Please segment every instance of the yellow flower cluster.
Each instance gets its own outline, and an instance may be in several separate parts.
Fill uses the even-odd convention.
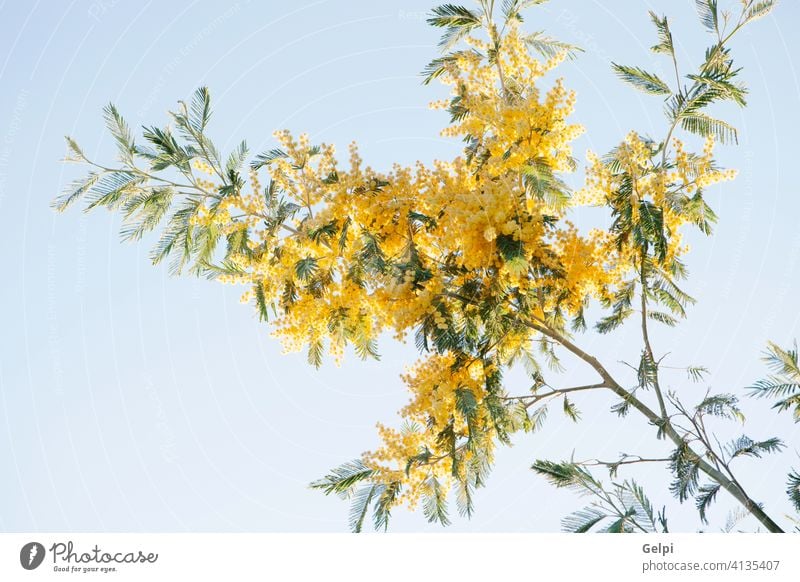
[[[198,220],[227,232],[247,227],[250,238],[270,251],[239,254],[229,258],[242,272],[222,277],[225,282],[248,283],[253,287],[243,298],[277,306],[273,328],[287,350],[328,351],[338,362],[349,342],[364,351],[385,331],[400,339],[426,321],[435,332],[461,327],[476,316],[476,307],[448,296],[470,281],[545,297],[539,312],[558,306],[569,314],[578,311],[588,295],[604,296],[615,275],[607,266],[606,239],[600,232],[582,236],[572,227],[551,232],[544,219],[563,213],[527,190],[522,179],[533,161],[557,172],[572,170],[572,142],[583,128],[567,122],[576,100],[559,79],[542,95],[536,83],[562,60],[559,56],[543,63],[533,58],[513,24],[493,63],[476,55],[458,57],[443,77],[468,113],[443,131],[445,136],[472,137],[479,146],[473,156],[406,167],[397,166],[382,174],[365,165],[355,145],[350,145],[348,168],[338,167],[333,146],[313,147],[307,134],[294,138],[287,130],[275,133],[282,153],[268,164],[271,181],[292,207],[279,228],[268,228],[266,218],[275,217],[281,203],[264,195],[257,171],[250,174],[251,191],[227,198],[213,212],[203,212]],[[449,426],[463,463],[454,473],[463,472],[479,440],[481,455],[491,457],[496,437],[486,404],[486,363],[481,360],[455,367],[454,354],[447,352],[425,359],[404,377],[413,399],[401,412],[408,429],[378,428],[384,444],[364,460],[379,473],[378,481],[404,483],[402,501],[415,504],[429,476],[448,484],[453,474],[452,453],[438,435]],[[494,346],[497,354],[513,354],[530,345],[530,334],[509,333]],[[457,402],[459,392],[475,399],[475,410],[468,423]],[[429,459],[406,468],[408,459],[428,450]],[[482,52],[488,47],[472,37],[467,41]],[[497,308],[498,317],[513,313],[510,305]],[[501,245],[515,250],[511,258]],[[421,269],[425,280],[416,280]],[[196,169],[209,173],[200,163]]]
[[[199,158],[192,159],[192,166],[198,171],[210,176],[215,175],[214,169],[210,164],[203,160]]]
[[[723,181],[734,180],[737,174],[736,170],[715,170],[713,153],[715,142],[713,137],[707,137],[702,155],[692,155],[686,152],[684,144],[679,139],[674,139],[676,166],[676,171],[668,176],[670,181],[681,180],[688,193],[692,193],[696,191]]]
[[[610,233],[596,229],[584,234],[563,218],[568,209],[555,205],[525,184],[534,167],[545,167],[554,174],[573,170],[572,142],[583,129],[568,122],[576,97],[558,80],[543,94],[536,84],[563,59],[563,54],[542,62],[532,57],[513,21],[492,60],[487,58],[488,43],[469,36],[466,41],[476,50],[463,52],[446,65],[442,80],[452,88],[451,99],[432,104],[458,114],[443,136],[467,138],[466,156],[379,172],[365,165],[356,146],[351,143],[347,167],[339,167],[332,145],[312,146],[309,136],[275,132],[280,149],[267,166],[272,184],[265,192],[257,171],[250,172],[250,191],[226,197],[213,208],[205,207],[195,220],[224,234],[247,233],[249,245],[228,257],[238,271],[223,276],[223,281],[251,285],[243,299],[274,307],[273,330],[288,352],[306,348],[315,363],[327,350],[338,362],[350,343],[362,357],[371,354],[380,335],[387,332],[402,340],[422,326],[427,335],[465,329],[479,320],[476,304],[458,293],[471,285],[476,295],[513,293],[528,299],[538,317],[557,312],[565,317],[578,315],[591,297],[608,302],[630,271],[634,249],[620,245]],[[431,476],[446,484],[463,475],[469,460],[477,454],[490,459],[498,436],[486,399],[491,366],[528,348],[537,333],[528,328],[507,333],[492,343],[495,360],[457,361],[453,351],[441,350],[416,365],[403,379],[413,397],[401,413],[407,424],[404,431],[378,426],[383,445],[363,457],[382,483],[402,483],[404,494],[396,500],[414,506]],[[633,132],[617,148],[615,168],[589,153],[586,186],[572,198],[571,206],[610,204],[629,181],[632,220],[639,220],[639,204],[646,200],[663,208],[665,229],[670,232],[667,261],[684,252],[678,227],[692,220],[672,198],[733,176],[714,167],[712,139],[702,155],[688,154],[677,140],[674,165],[663,165],[654,145]],[[517,307],[508,301],[493,307],[492,318],[513,318]],[[195,163],[195,169],[211,175],[208,165]],[[463,460],[454,467],[454,455]]]
[[[448,488],[454,475],[451,445],[440,437],[441,430],[451,426],[455,439],[466,439],[469,433],[467,419],[458,406],[459,392],[469,394],[474,400],[475,411],[470,418],[472,437],[480,443],[481,454],[492,457],[496,435],[484,400],[487,394],[485,388],[486,374],[491,373],[480,360],[458,368],[452,354],[436,354],[418,363],[402,377],[412,395],[410,403],[400,412],[406,420],[404,430],[398,431],[379,424],[378,430],[383,442],[380,448],[363,456],[364,463],[376,472],[378,482],[403,482],[406,486],[397,502],[415,506],[427,480],[433,476]],[[462,444],[457,446],[461,462],[456,467],[455,475],[461,476],[475,453],[473,449]],[[415,457],[419,460],[409,464],[408,460]],[[422,450],[427,453],[419,457]]]
[[[736,170],[720,170],[716,168],[713,154],[715,143],[713,136],[706,138],[702,154],[688,153],[683,142],[673,138],[674,159],[671,163],[663,164],[668,158],[656,149],[654,144],[643,139],[635,132],[630,132],[616,150],[613,162],[619,167],[612,170],[612,164],[603,162],[597,155],[589,152],[585,186],[571,198],[571,206],[593,206],[611,204],[615,196],[628,189],[632,223],[640,222],[640,207],[642,202],[651,202],[661,211],[668,244],[664,261],[667,265],[689,249],[682,243],[681,226],[698,221],[698,213],[690,211],[686,203],[690,195],[700,192],[706,187],[736,178]],[[630,265],[632,248],[614,249],[609,239],[606,249],[609,253],[617,253],[615,261],[619,266]],[[625,275],[618,267],[617,276]]]
[[[494,61],[490,62],[474,53],[461,53],[443,77],[443,82],[454,87],[454,93],[459,99],[459,107],[468,110],[471,114],[442,131],[442,135],[447,137],[474,136],[480,138],[483,146],[490,156],[486,161],[485,173],[491,177],[501,176],[510,171],[515,173],[532,159],[538,159],[557,171],[570,171],[572,152],[570,143],[583,132],[583,127],[566,121],[573,111],[575,102],[575,93],[566,90],[560,78],[543,98],[537,86],[538,80],[564,60],[563,52],[543,63],[531,56],[517,25],[512,22]],[[479,50],[487,51],[487,43],[469,36],[467,42]],[[450,101],[440,101],[433,104],[436,109],[450,106]]]

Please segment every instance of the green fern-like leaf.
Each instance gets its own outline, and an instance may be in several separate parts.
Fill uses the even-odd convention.
[[[382,530],[386,531],[391,517],[391,510],[402,490],[402,486],[400,482],[393,482],[388,485],[382,487],[373,511],[373,522],[376,530]]]
[[[563,531],[570,533],[588,533],[594,527],[610,516],[596,507],[588,507],[583,509],[573,512],[562,519],[561,523]]]
[[[479,26],[481,22],[480,17],[465,7],[451,4],[444,4],[433,9],[431,17],[427,19],[428,24],[435,27],[472,27]]]
[[[119,154],[120,161],[126,164],[131,164],[135,153],[135,145],[128,126],[124,119],[113,104],[109,103],[103,110],[103,114],[106,126],[116,141]]]
[[[349,524],[350,528],[353,533],[361,533],[363,530],[363,526],[371,504],[375,498],[379,498],[384,489],[383,485],[374,484],[372,485],[367,485],[358,489],[352,497],[351,502],[349,518]]]
[[[686,368],[687,374],[690,380],[694,382],[699,382],[703,380],[704,376],[709,373],[708,369],[702,366],[690,366]]]
[[[687,443],[683,442],[674,451],[670,458],[670,469],[674,475],[674,479],[670,486],[670,490],[681,503],[694,494],[697,489],[700,458],[691,449]]]
[[[788,475],[787,488],[786,492],[792,504],[797,512],[800,513],[800,473],[794,470]]]
[[[188,120],[194,130],[198,133],[203,133],[207,126],[211,116],[211,98],[210,93],[207,87],[200,87],[194,93],[191,100]]]
[[[632,85],[638,89],[652,95],[670,95],[671,91],[670,87],[656,75],[643,70],[637,67],[626,66],[613,63],[612,66],[619,77],[624,81]]]
[[[780,452],[786,445],[779,439],[774,437],[766,440],[757,442],[744,435],[730,443],[727,447],[727,453],[730,459],[742,456],[748,456],[758,458],[765,454]]]
[[[707,414],[723,418],[734,419],[744,423],[744,415],[738,405],[738,398],[732,394],[715,394],[707,397],[696,406],[695,410],[701,414]]]
[[[572,44],[557,40],[545,35],[543,31],[537,31],[523,37],[523,40],[528,47],[530,49],[547,59],[554,58],[563,52],[569,60],[575,59],[580,52],[584,52],[582,48]]]
[[[655,12],[650,11],[651,20],[657,29],[659,42],[657,45],[653,46],[651,50],[656,53],[674,55],[674,51],[673,38],[669,26],[668,20],[666,16],[660,18]]]
[[[175,192],[172,188],[151,188],[133,196],[125,202],[123,206],[124,222],[120,232],[123,241],[138,241],[147,233],[155,229],[171,207]]]
[[[481,25],[481,20],[479,16],[465,7],[451,4],[447,4],[436,7],[432,11],[432,16],[426,20],[432,26],[446,29],[440,41],[439,45],[442,50],[448,50],[473,30]]]
[[[734,127],[725,122],[701,113],[686,113],[680,117],[682,128],[691,133],[705,137],[713,137],[721,143],[738,143],[738,132]]]
[[[706,524],[708,524],[707,513],[707,509],[714,500],[721,487],[719,484],[708,484],[700,487],[695,500],[701,521]]]
[[[85,195],[97,182],[101,178],[101,174],[94,172],[90,172],[87,176],[74,181],[66,187],[62,195],[56,198],[52,205],[57,211],[61,212],[65,210],[74,203]]]
[[[431,476],[424,483],[423,501],[422,503],[423,513],[430,523],[437,523],[446,526],[450,524],[448,513],[446,492],[439,481],[435,477]]]
[[[757,2],[746,11],[745,16],[746,21],[749,22],[765,17],[776,7],[776,0],[765,0]]]
[[[289,157],[288,155],[283,149],[276,148],[258,155],[251,163],[251,169],[257,170],[277,159]]]
[[[349,496],[356,485],[361,482],[368,479],[373,476],[374,471],[366,466],[361,460],[353,460],[333,469],[328,475],[310,484],[310,488],[320,490],[327,495],[333,493],[340,495]]]
[[[717,0],[696,0],[696,8],[701,22],[706,29],[711,32],[717,31],[719,22],[718,4]]]

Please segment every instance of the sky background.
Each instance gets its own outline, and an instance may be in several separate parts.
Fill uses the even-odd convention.
[[[203,84],[211,88],[215,110],[210,132],[225,151],[245,138],[254,152],[274,147],[272,130],[285,127],[340,147],[356,139],[367,162],[376,167],[457,156],[460,142],[438,138],[447,115],[427,109],[444,89],[421,86],[418,73],[436,53],[437,32],[424,23],[429,0],[278,2],[129,2],[110,0],[0,2],[0,437],[0,531],[345,531],[347,504],[309,490],[307,483],[377,444],[375,422],[393,424],[408,397],[398,376],[416,357],[412,346],[383,341],[381,362],[362,362],[350,356],[339,369],[329,362],[319,372],[306,364],[304,354],[285,355],[250,307],[239,304],[240,289],[191,278],[175,278],[148,263],[148,244],[119,244],[118,217],[104,212],[55,214],[48,204],[83,169],[62,163],[65,133],[75,137],[92,160],[111,162],[115,149],[102,124],[101,107],[113,100],[132,126],[167,123],[166,111]],[[787,346],[800,334],[797,293],[800,288],[800,197],[797,174],[800,86],[793,59],[800,54],[800,3],[784,0],[772,17],[751,26],[733,45],[750,92],[748,109],[723,111],[740,130],[740,146],[719,149],[723,164],[742,170],[737,181],[710,189],[708,199],[721,217],[714,238],[692,235],[689,291],[700,301],[681,328],[654,334],[656,352],[669,352],[669,365],[701,364],[713,371],[705,385],[689,385],[679,373],[668,384],[689,401],[702,397],[706,386],[737,393],[765,372],[759,357],[768,338]],[[605,152],[633,128],[656,137],[665,133],[660,102],[623,86],[610,71],[611,60],[664,71],[665,63],[647,50],[656,42],[646,10],[669,13],[683,67],[700,62],[706,38],[690,0],[557,0],[527,13],[527,26],[583,47],[587,53],[557,70],[579,94],[575,119],[588,128],[574,150]],[[608,412],[611,397],[591,394],[575,399],[584,416],[577,426],[553,410],[544,431],[516,438],[514,447],[500,451],[488,488],[480,491],[473,520],[455,519],[450,531],[558,531],[560,519],[586,501],[552,487],[528,468],[536,458],[616,458],[619,452],[662,456],[669,451],[654,441],[652,428],[632,416],[622,421]],[[789,466],[800,467],[800,426],[770,410],[768,402],[746,399],[747,432],[755,437],[782,436],[790,445],[785,453],[740,466],[751,495],[779,517],[790,509],[783,493]],[[668,495],[666,470],[636,469],[619,475],[644,481],[656,506],[667,505],[673,531],[694,531],[699,523],[691,503],[680,506]],[[578,342],[632,383],[619,360],[636,360],[640,343],[635,327],[611,336],[584,335]],[[398,510],[393,531],[437,531],[420,515]],[[569,370],[558,382],[568,386],[595,379],[568,359]],[[724,523],[730,504],[722,494],[710,514],[715,527]],[[569,181],[580,185],[582,170]]]

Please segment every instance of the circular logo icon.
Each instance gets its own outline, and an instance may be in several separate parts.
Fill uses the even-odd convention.
[[[41,565],[45,557],[45,548],[41,543],[35,542],[29,542],[23,546],[20,552],[20,562],[23,568],[27,570],[32,570]]]

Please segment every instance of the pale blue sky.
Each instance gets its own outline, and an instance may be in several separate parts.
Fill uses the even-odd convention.
[[[272,147],[271,131],[284,127],[344,147],[357,139],[368,162],[375,166],[453,156],[460,143],[437,138],[446,116],[426,108],[443,90],[420,85],[418,73],[435,54],[436,32],[423,23],[429,0],[390,2],[133,2],[109,0],[58,2],[0,2],[0,260],[4,274],[0,291],[0,530],[219,531],[345,531],[347,505],[306,489],[307,483],[376,444],[375,422],[393,423],[407,396],[397,374],[417,356],[410,347],[383,342],[381,363],[348,359],[342,367],[309,368],[303,354],[285,356],[251,309],[238,303],[240,290],[191,278],[173,278],[148,264],[148,246],[118,244],[118,218],[107,213],[54,215],[48,203],[80,170],[57,162],[65,153],[63,134],[74,135],[93,159],[110,161],[114,146],[102,127],[101,108],[111,99],[134,126],[165,123],[165,111],[200,85],[210,86],[216,107],[211,132],[225,149],[246,138],[254,151]],[[742,169],[738,181],[714,189],[708,197],[722,219],[713,239],[692,236],[690,291],[700,300],[681,329],[655,335],[656,350],[669,353],[674,364],[701,363],[713,371],[708,384],[719,390],[738,392],[763,372],[758,356],[769,338],[785,345],[800,334],[797,293],[800,288],[800,196],[797,173],[800,86],[793,61],[800,53],[800,5],[784,0],[774,16],[757,24],[735,42],[735,54],[751,89],[749,109],[727,111],[741,132],[741,146],[719,151],[725,164]],[[659,100],[634,93],[615,79],[608,65],[611,60],[656,68],[664,66],[646,49],[655,43],[646,10],[669,11],[683,62],[698,62],[705,39],[689,0],[553,0],[546,9],[530,11],[527,25],[584,47],[588,52],[559,71],[578,92],[576,119],[588,127],[575,149],[605,151],[632,128],[657,136],[663,134]],[[632,418],[622,422],[606,412],[612,400],[599,394],[577,400],[586,420],[571,426],[554,410],[546,429],[501,452],[488,488],[480,492],[473,521],[456,519],[452,531],[556,531],[561,517],[584,502],[549,486],[528,468],[539,457],[615,458],[618,452],[662,454],[646,424]],[[787,453],[742,467],[751,494],[778,515],[788,510],[783,494],[786,471],[798,460],[799,426],[773,413],[765,402],[747,401],[752,436],[781,436],[791,444]],[[640,345],[635,329],[608,338],[589,334],[578,341],[622,374],[618,359],[635,359]],[[668,495],[664,471],[643,473],[656,505],[668,504],[675,529],[693,529],[698,522],[691,503],[678,508]],[[422,517],[397,512],[395,531],[432,531]],[[571,366],[563,385],[592,378],[583,368]],[[703,392],[676,379],[673,386],[690,400]],[[710,514],[721,524],[729,505],[724,500]]]

